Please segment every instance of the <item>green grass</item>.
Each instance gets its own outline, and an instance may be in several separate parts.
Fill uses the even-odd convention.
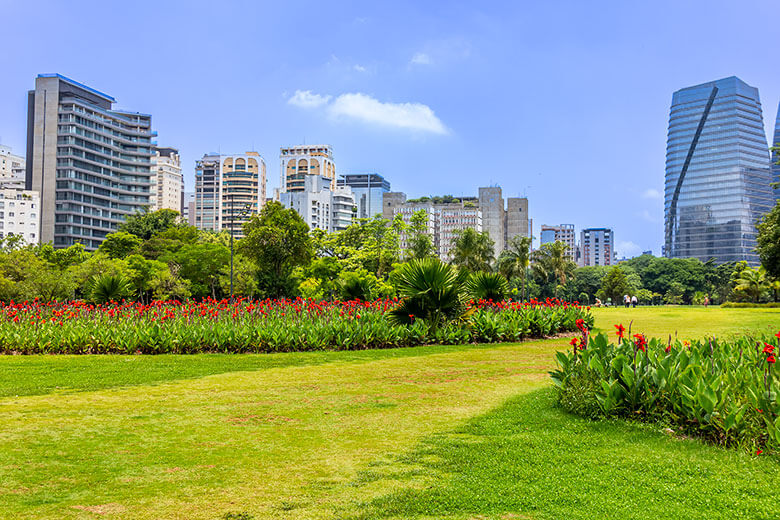
[[[780,498],[769,483],[777,471],[777,460],[670,438],[648,426],[588,421],[567,415],[553,406],[547,388],[555,351],[569,343],[563,338],[512,345],[429,347],[389,350],[258,355],[123,356],[0,356],[0,518],[217,519],[229,511],[246,511],[259,518],[477,518],[481,517],[514,518],[691,518],[762,518],[765,504]],[[671,329],[689,337],[711,333],[728,334],[743,329],[780,328],[780,309],[659,308],[595,309],[596,325],[611,333],[612,323],[634,321],[635,330],[662,337]]]
[[[627,519],[765,519],[776,518],[780,491],[777,486],[778,461],[705,445],[697,441],[675,439],[650,426],[607,421],[593,422],[570,415],[555,406],[552,390],[545,389],[520,397],[450,433],[431,436],[410,454],[402,457],[406,468],[393,468],[388,472],[376,467],[361,479],[365,481],[392,480],[402,485],[402,489],[365,504],[356,519],[398,518],[490,518],[583,519],[604,518]]]

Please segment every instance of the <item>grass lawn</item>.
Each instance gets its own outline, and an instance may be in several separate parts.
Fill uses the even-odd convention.
[[[435,347],[378,351],[261,355],[126,356],[0,357],[0,518],[61,518],[218,519],[227,511],[246,511],[258,518],[532,518],[769,518],[780,493],[772,487],[779,468],[776,460],[669,438],[651,427],[607,422],[588,422],[561,412],[552,403],[547,373],[555,351],[567,343],[560,339],[511,345]],[[660,337],[675,329],[682,336],[731,333],[741,328],[780,329],[780,309],[661,308],[595,309],[596,326],[611,332],[612,324],[633,319],[635,330]]]

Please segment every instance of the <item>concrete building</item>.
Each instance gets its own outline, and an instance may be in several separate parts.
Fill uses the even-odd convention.
[[[355,204],[353,195],[349,186],[341,186],[331,190],[332,180],[321,175],[309,174],[303,177],[302,189],[297,189],[280,193],[280,203],[285,207],[294,209],[311,229],[321,229],[328,232],[332,232],[344,230],[353,222]]]
[[[516,236],[530,236],[530,221],[528,217],[528,198],[508,198],[505,203],[500,187],[480,187],[478,197],[467,197],[455,199],[459,202],[437,202],[443,199],[436,197],[432,199],[424,198],[417,201],[407,201],[405,193],[399,192],[383,192],[382,217],[391,221],[396,214],[401,214],[408,223],[408,216],[421,209],[425,209],[431,212],[434,223],[432,237],[440,257],[449,262],[455,230],[459,229],[474,228],[481,232],[487,232],[495,244],[494,257],[497,258],[506,247],[510,240]],[[406,247],[402,236],[402,248]]]
[[[80,242],[89,250],[96,250],[107,234],[116,230],[126,217],[150,205],[151,161],[156,133],[151,130],[151,115],[112,109],[116,100],[110,96],[58,74],[42,74],[35,79],[35,89],[28,93],[28,109],[26,175],[26,188],[40,193],[40,243],[52,242],[55,248],[67,247]]]
[[[279,194],[288,192],[305,191],[305,175],[320,175],[331,182],[330,190],[336,190],[336,169],[331,145],[302,145],[284,148],[280,148],[280,159],[281,165]]]
[[[264,159],[256,152],[247,152],[243,154],[232,155],[206,154],[196,162],[195,183],[194,218],[188,213],[188,218],[199,229],[218,231],[232,229],[235,237],[243,237],[243,224],[254,214],[258,213],[265,203],[266,197],[266,169]]]
[[[597,266],[614,265],[616,262],[616,252],[614,248],[615,243],[614,232],[609,228],[588,228],[581,231],[580,247],[581,253],[580,266]]]
[[[383,176],[376,173],[367,173],[365,174],[352,174],[344,175],[336,182],[340,186],[349,186],[354,194],[357,211],[357,218],[372,218],[377,215],[382,215],[383,194],[390,191],[390,184]]]
[[[28,244],[39,244],[40,236],[40,202],[38,192],[27,190],[6,188],[0,190],[0,237],[19,236]]]
[[[558,241],[565,243],[569,247],[567,251],[567,255],[572,261],[577,261],[577,251],[574,224],[561,224],[556,226],[542,225],[540,235],[540,244],[551,243]]]
[[[179,154],[176,148],[156,148],[152,158],[153,186],[151,194],[150,210],[172,209],[181,213],[184,184]]]

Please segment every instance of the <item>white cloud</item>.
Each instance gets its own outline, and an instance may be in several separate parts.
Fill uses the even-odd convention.
[[[355,64],[353,67],[354,70],[358,72],[367,72],[367,68],[362,66],[358,64]]]
[[[309,90],[304,91],[296,90],[295,94],[287,100],[289,104],[304,108],[315,108],[325,104],[330,100],[331,96],[324,96],[313,93]]]
[[[431,65],[433,62],[431,57],[429,54],[418,52],[412,57],[410,63],[416,65]]]
[[[426,105],[418,103],[396,103],[382,102],[368,95],[361,93],[349,93],[338,96],[328,107],[330,115],[336,118],[351,118],[367,123],[439,134],[448,134],[448,130],[431,108]]]
[[[630,241],[618,241],[616,245],[616,252],[620,258],[624,257],[629,258],[633,257],[638,256],[642,253],[642,248],[634,242]]]
[[[641,196],[645,199],[660,199],[663,197],[663,193],[661,191],[651,188],[649,188],[644,191]]]

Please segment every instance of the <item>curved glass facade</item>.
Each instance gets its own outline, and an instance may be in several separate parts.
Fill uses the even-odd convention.
[[[703,261],[714,259],[719,263],[745,260],[754,265],[760,263],[755,252],[756,221],[774,206],[768,149],[758,91],[735,76],[683,89],[674,93],[670,113],[667,143],[665,185],[665,256],[676,258],[696,257]]]
[[[772,170],[773,182],[780,183],[780,164],[776,164],[780,161],[780,154],[776,153],[773,153],[772,160]],[[778,109],[774,132],[773,146],[780,146],[780,103]],[[780,200],[780,186],[777,186],[774,191],[776,199]]]

